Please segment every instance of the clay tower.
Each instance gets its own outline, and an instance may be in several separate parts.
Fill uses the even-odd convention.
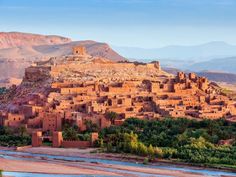
[[[73,49],[73,55],[86,55],[86,48],[83,46],[74,46]]]

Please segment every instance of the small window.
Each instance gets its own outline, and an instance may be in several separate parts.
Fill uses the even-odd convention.
[[[119,99],[118,102],[118,104],[122,104],[122,99]]]

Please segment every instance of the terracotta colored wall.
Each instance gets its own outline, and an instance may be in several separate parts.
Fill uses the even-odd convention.
[[[121,120],[115,120],[114,124],[117,126],[120,126],[124,123],[125,119]]]
[[[95,133],[91,133],[91,142],[93,145],[95,141],[97,141],[99,136],[97,132],[93,132]]]
[[[42,132],[38,131],[37,132],[33,132],[32,135],[32,147],[40,147],[42,145],[42,141],[41,136],[42,138]]]
[[[62,132],[53,132],[52,143],[53,141],[53,147],[60,147],[62,143],[63,139],[62,134]]]
[[[75,55],[79,55],[77,54],[81,55],[85,55],[86,53],[86,48],[82,46],[76,46],[74,47],[73,48],[73,54]]]
[[[60,114],[56,113],[46,113],[44,114],[43,123],[43,131],[47,131],[49,130],[53,132],[54,131],[56,131],[61,130],[62,126],[62,120],[60,116]]]

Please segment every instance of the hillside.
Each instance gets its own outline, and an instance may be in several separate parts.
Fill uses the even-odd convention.
[[[76,45],[81,45],[85,46],[89,54],[95,56],[105,57],[115,61],[121,61],[125,60],[124,58],[115,52],[110,48],[108,44],[104,43],[100,43],[93,41],[75,41],[77,42],[73,42],[62,44],[47,45],[29,46],[25,46],[8,48],[0,49],[0,57],[1,61],[7,60],[16,61],[21,60],[30,61],[28,62],[34,61],[45,60],[51,57],[55,57],[60,56],[67,55],[71,53],[71,48]]]
[[[20,33],[14,32],[9,33],[0,33],[0,79],[4,80],[12,78],[16,78],[21,79],[24,74],[24,69],[29,66],[36,61],[46,60],[52,57],[57,57],[65,55],[71,54],[73,46],[82,45],[86,47],[88,54],[95,56],[107,58],[114,61],[123,61],[126,59],[111,49],[109,45],[105,43],[101,43],[94,41],[86,40],[88,41],[72,41],[71,39],[59,36],[47,36],[35,34]]]
[[[204,77],[200,77],[193,73],[187,74],[180,72],[175,76],[169,74],[162,70],[158,61],[149,63],[115,62],[105,58],[92,56],[86,53],[85,48],[81,46],[73,49],[73,55],[52,58],[48,61],[38,62],[34,65],[25,69],[24,79],[19,86],[10,88],[7,93],[2,95],[2,102],[1,106],[3,111],[29,116],[33,118],[34,115],[28,115],[26,110],[22,109],[25,105],[33,108],[40,105],[40,110],[45,112],[38,117],[36,116],[28,122],[27,127],[31,126],[34,127],[39,126],[38,121],[42,122],[48,118],[56,118],[61,115],[61,110],[66,110],[65,115],[70,116],[72,112],[78,111],[78,116],[83,117],[82,121],[91,120],[96,120],[97,126],[102,127],[109,125],[109,122],[105,123],[106,119],[106,113],[112,112],[116,113],[121,122],[130,117],[137,117],[143,119],[150,119],[168,117],[184,117],[204,119],[204,118],[215,119],[223,117],[232,118],[236,113],[236,107],[235,102],[223,94],[218,86]],[[53,129],[60,129],[59,124],[52,124]],[[44,127],[44,131],[51,130],[51,126],[49,129]],[[82,126],[82,129],[87,128]]]
[[[19,47],[26,46],[46,45],[50,45],[61,44],[71,42],[71,39],[64,37],[53,35],[47,35],[31,34],[27,33],[11,32],[0,32],[0,49],[7,48]]]

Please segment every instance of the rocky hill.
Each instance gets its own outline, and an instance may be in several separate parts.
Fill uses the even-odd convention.
[[[60,111],[65,111],[63,115],[71,115],[71,113],[76,111],[81,115],[85,116],[89,119],[98,120],[109,112],[116,112],[122,122],[127,117],[151,118],[166,117],[181,117],[202,118],[217,119],[223,117],[231,118],[236,115],[236,105],[234,101],[222,92],[220,87],[216,84],[209,82],[207,78],[198,76],[193,73],[186,74],[182,72],[178,72],[176,76],[171,75],[162,70],[158,61],[149,63],[125,62],[115,62],[102,57],[95,57],[88,54],[83,46],[78,46],[73,49],[73,54],[59,57],[54,57],[42,62],[38,62],[33,66],[26,68],[23,81],[18,87],[11,87],[7,93],[1,96],[1,102],[0,106],[4,113],[14,113],[30,117],[34,116],[35,119],[28,122],[29,127],[33,121],[34,126],[39,126],[36,120],[45,121],[44,112],[51,119],[55,115],[62,115]],[[33,115],[28,115],[22,107],[27,106],[33,109],[36,105],[42,111],[40,117]],[[54,127],[53,130],[61,128]]]
[[[26,46],[48,45],[51,45],[67,43],[71,42],[71,39],[65,37],[50,35],[45,35],[33,34],[14,32],[8,32],[10,33],[4,32],[0,32],[0,49],[7,48],[19,47]]]
[[[71,54],[71,48],[76,45],[82,45],[86,47],[87,51],[90,55],[95,56],[107,58],[113,61],[123,61],[126,59],[111,49],[109,45],[105,43],[101,43],[94,41],[72,41],[71,39],[59,36],[55,36],[51,35],[50,36],[24,33],[12,32],[9,33],[0,33],[0,79],[5,80],[10,78],[14,78],[21,79],[24,74],[24,69],[29,66],[36,61],[47,60],[51,57],[59,57],[65,55]]]
[[[40,94],[46,96],[52,89],[56,84],[61,82],[68,83],[80,84],[81,83],[85,84],[94,83],[113,84],[117,85],[126,81],[134,81],[141,82],[148,79],[155,82],[164,80],[173,76],[161,70],[159,62],[147,63],[149,64],[144,63],[120,62],[115,62],[103,57],[98,57],[92,56],[86,53],[87,54],[81,55],[72,54],[58,57],[53,57],[46,61],[37,62],[32,66],[25,68],[23,80],[21,84],[10,88],[10,92],[0,99],[7,104],[0,104],[0,106],[7,106],[8,109],[14,110],[16,107],[11,105],[23,104],[32,98],[28,95]],[[7,82],[7,80],[2,80],[2,82]]]

